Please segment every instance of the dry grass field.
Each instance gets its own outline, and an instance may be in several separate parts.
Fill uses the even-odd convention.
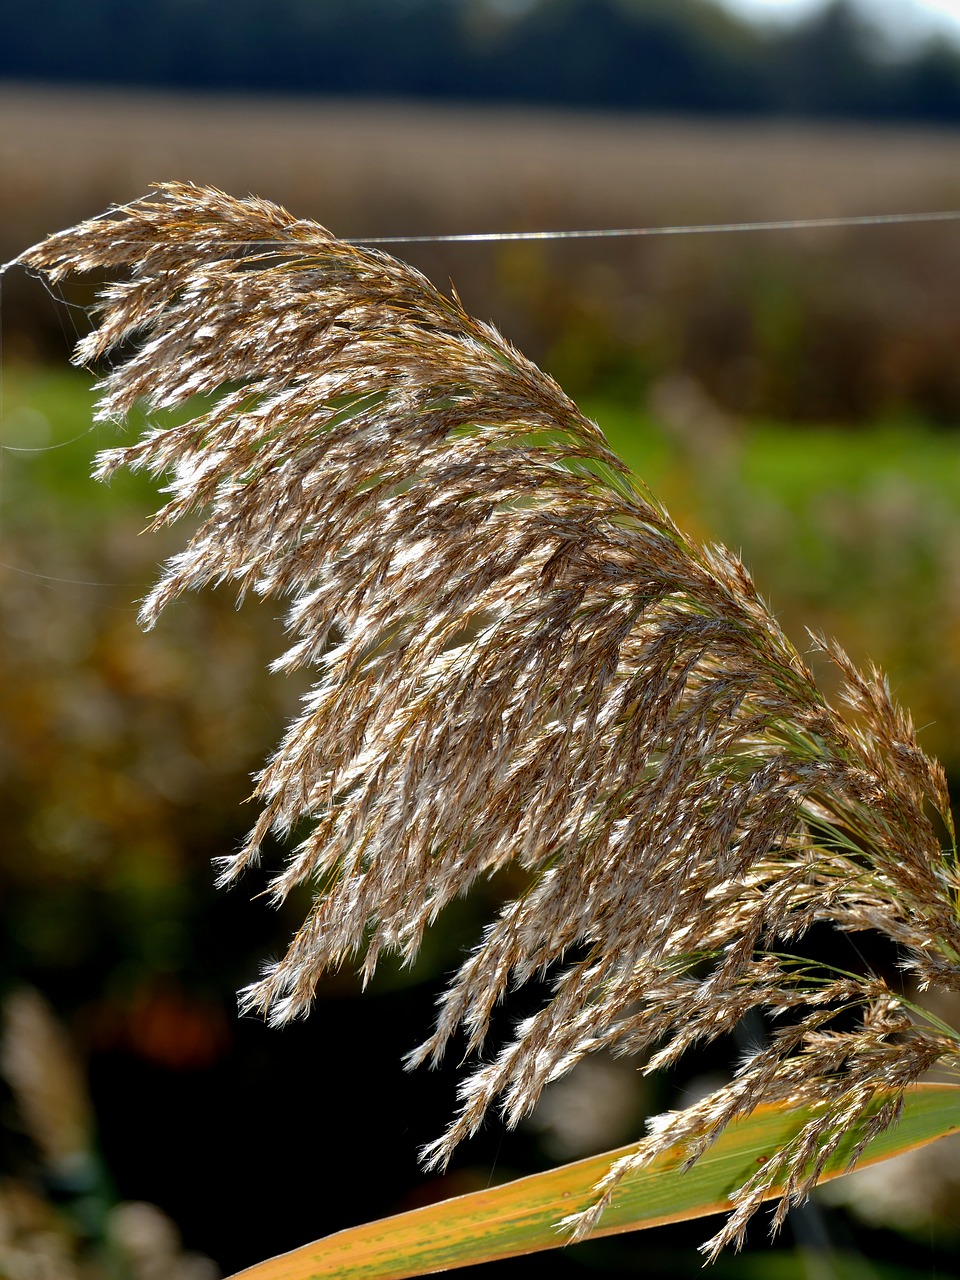
[[[708,123],[633,117],[348,101],[174,96],[0,85],[0,258],[9,258],[41,235],[143,193],[151,181],[179,178],[267,196],[346,235],[441,233],[496,229],[588,228],[920,210],[960,205],[960,134],[781,124]],[[953,281],[960,254],[954,226],[723,237],[454,246],[409,246],[403,254],[438,280],[454,279],[470,308],[494,320],[574,390],[626,388],[629,399],[666,370],[691,372],[715,400],[740,413],[841,420],[910,408],[943,419],[960,407],[960,384],[952,366],[960,324]],[[28,354],[57,331],[50,307],[12,273],[6,277],[8,352]]]
[[[591,114],[340,101],[179,96],[0,85],[0,250],[9,257],[26,237],[140,194],[150,181],[177,177],[270,196],[349,235],[536,228],[556,221],[565,226],[629,225],[720,218],[787,218],[949,205],[960,201],[960,139],[952,134],[773,124],[703,123]]]

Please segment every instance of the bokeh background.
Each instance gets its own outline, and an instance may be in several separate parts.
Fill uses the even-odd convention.
[[[446,915],[413,973],[383,972],[364,996],[349,971],[327,978],[311,1019],[281,1032],[235,1016],[235,994],[286,941],[304,904],[274,911],[257,895],[261,880],[217,893],[209,860],[234,848],[251,822],[250,783],[303,689],[265,670],[283,643],[270,609],[214,592],[178,603],[149,636],[136,627],[136,601],[182,535],[140,535],[157,498],[145,480],[88,481],[92,459],[117,428],[91,424],[93,375],[67,368],[96,281],[53,294],[15,268],[3,275],[0,405],[0,891],[0,1275],[209,1280],[338,1228],[631,1140],[650,1111],[678,1104],[730,1068],[730,1045],[687,1065],[668,1081],[645,1081],[629,1062],[590,1061],[554,1088],[530,1123],[506,1136],[493,1120],[441,1180],[418,1172],[416,1150],[441,1130],[454,1107],[456,1067],[404,1076],[399,1060],[425,1033],[439,987],[496,903],[482,890]],[[590,228],[811,218],[960,208],[960,27],[947,6],[897,0],[831,5],[693,0],[90,0],[36,0],[4,13],[0,43],[0,262],[44,235],[174,177],[267,196],[348,236]],[[399,250],[558,377],[690,532],[734,546],[801,647],[807,625],[836,635],[857,659],[879,661],[956,784],[960,784],[960,226],[926,225],[665,238],[406,246]],[[771,1253],[760,1223],[744,1256],[720,1260],[714,1274],[749,1277],[960,1276],[960,1161],[945,1143],[923,1163],[842,1189],[793,1217]],[[476,1276],[694,1275],[710,1224],[697,1223],[474,1270]]]

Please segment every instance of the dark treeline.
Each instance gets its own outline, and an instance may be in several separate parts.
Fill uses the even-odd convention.
[[[799,27],[777,32],[758,30],[727,15],[707,0],[354,0],[154,0],[136,5],[123,0],[32,0],[7,12],[0,49],[0,77],[196,89],[394,96],[694,113],[759,114],[946,122],[960,120],[960,52],[943,43],[928,44],[897,60],[885,55],[857,12],[842,0]]]

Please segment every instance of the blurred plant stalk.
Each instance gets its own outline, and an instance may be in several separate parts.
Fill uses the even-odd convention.
[[[202,1255],[184,1253],[177,1226],[156,1206],[137,1202],[117,1203],[96,1148],[94,1117],[84,1068],[69,1034],[43,996],[32,988],[21,987],[10,992],[3,1003],[0,1072],[11,1088],[22,1124],[40,1159],[43,1178],[39,1186],[31,1179],[7,1178],[0,1182],[0,1273],[9,1280],[33,1280],[40,1275],[52,1280],[112,1280],[118,1273],[130,1280],[217,1280],[218,1268]]]

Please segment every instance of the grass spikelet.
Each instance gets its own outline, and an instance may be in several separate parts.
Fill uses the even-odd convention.
[[[426,1157],[440,1165],[496,1104],[511,1125],[533,1108],[544,1086],[596,1048],[647,1056],[650,1071],[731,1030],[753,1009],[768,1015],[772,1034],[725,1086],[691,1109],[666,1116],[598,1189],[598,1208],[570,1226],[584,1234],[623,1170],[682,1140],[694,1160],[729,1121],[770,1100],[822,1101],[817,1120],[741,1189],[734,1214],[709,1249],[737,1240],[767,1188],[786,1179],[782,1208],[806,1193],[850,1122],[865,1113],[878,1087],[902,1090],[936,1062],[956,1063],[956,1033],[917,1014],[877,976],[837,973],[796,954],[811,925],[881,932],[895,943],[918,984],[958,987],[960,885],[946,783],[877,672],[860,673],[836,645],[817,642],[841,673],[843,705],[830,706],[734,555],[688,541],[553,380],[405,263],[353,246],[267,202],[169,183],[153,196],[49,238],[18,260],[55,281],[75,271],[110,270],[121,277],[103,293],[98,327],[76,350],[81,364],[121,350],[102,386],[99,416],[119,420],[140,400],[154,411],[209,397],[203,413],[100,455],[101,478],[124,466],[166,477],[168,499],[155,524],[196,513],[199,526],[142,606],[146,626],[181,592],[219,582],[286,601],[290,646],[276,666],[316,671],[311,693],[257,782],[263,812],[244,847],[222,869],[227,882],[257,860],[265,835],[310,828],[271,882],[278,900],[302,882],[324,886],[285,955],[242,998],[277,1023],[307,1013],[320,974],[353,959],[369,978],[385,951],[413,960],[426,930],[452,898],[514,859],[529,873],[525,889],[504,907],[448,986],[433,1030],[409,1062],[437,1061],[458,1029],[485,1060],[464,1079],[460,1112]],[[491,1011],[510,988],[547,971],[552,992],[506,1045],[488,1046]]]

